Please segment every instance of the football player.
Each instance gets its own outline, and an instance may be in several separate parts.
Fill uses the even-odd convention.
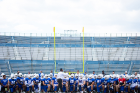
[[[18,78],[17,76],[17,81],[18,89],[19,93],[21,92],[21,90],[25,91],[25,86],[26,88],[24,80],[22,73],[19,73]]]
[[[98,75],[96,80],[97,88],[97,92],[100,93],[100,92],[102,88],[104,92],[104,88],[103,81],[101,78],[103,77],[100,75]]]
[[[28,74],[28,78],[25,79],[26,91],[29,93],[30,91],[31,89],[33,93],[34,91],[34,86],[32,78],[31,80],[31,76],[32,75]]]
[[[73,93],[73,92],[75,89],[76,79],[74,78],[74,74],[71,74],[71,78],[70,76],[69,81],[70,89],[69,89],[71,93]]]
[[[80,78],[78,79],[79,91],[82,93],[83,93],[84,89],[84,86],[86,82],[84,78],[83,79],[83,74],[80,74]]]
[[[126,79],[124,89],[125,89],[125,93],[129,93],[128,92],[130,93],[130,89],[131,81],[130,82],[129,77],[130,76],[126,75]]]
[[[43,81],[44,89],[45,92],[47,93],[47,88],[49,92],[50,90],[50,85],[51,81],[49,77],[48,79],[48,75],[45,75],[45,77]]]
[[[92,78],[92,75],[89,75],[89,78],[87,80],[87,91],[90,92],[93,90],[93,87],[95,79]]]
[[[5,88],[7,88],[7,93],[9,90],[8,79],[6,79],[6,75],[4,73],[3,75],[3,79],[1,81],[1,86],[2,86],[1,90],[2,92],[6,92]]]
[[[41,79],[40,77],[41,81],[41,92],[44,92],[44,84],[43,86],[44,75],[45,74],[41,73]]]
[[[56,73],[52,79],[52,83],[54,91],[56,93],[57,91],[58,84],[57,79],[57,75]]]
[[[77,90],[78,86],[78,76],[79,78],[78,74],[75,74],[75,81],[76,79],[75,88],[75,92],[79,91]]]
[[[67,92],[66,91],[68,92],[68,80],[66,72],[63,79],[63,84],[62,88],[63,92]]]
[[[35,91],[38,92],[39,90],[39,84],[41,81],[38,74],[36,74],[34,79],[33,79]]]
[[[17,85],[17,81],[14,76],[14,74],[11,74],[11,79],[9,79],[10,91],[12,93],[16,91],[17,91],[18,86]]]

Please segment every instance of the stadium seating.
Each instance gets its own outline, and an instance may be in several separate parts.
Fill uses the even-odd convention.
[[[49,73],[51,69],[52,70],[55,71],[55,61],[56,63],[56,71],[59,71],[60,68],[62,68],[66,71],[76,72],[78,69],[81,73],[83,70],[83,37],[60,37],[56,36],[55,41],[55,50],[57,51],[54,51],[54,37],[52,36],[47,36],[43,37],[39,36],[8,36],[0,35],[0,66],[1,72],[8,73],[6,74],[14,73],[18,70],[23,73],[28,73],[29,71],[32,73],[37,73],[41,70],[45,73]],[[121,74],[125,72],[123,71],[128,71],[130,75],[130,73],[138,72],[139,71],[140,61],[140,38],[139,36],[123,37],[98,37],[94,36],[96,37],[84,37],[84,68],[87,73],[92,73],[94,70],[98,75],[103,70],[108,74],[112,73],[112,71],[116,71],[117,74]]]
[[[7,75],[11,74],[10,73],[8,63],[8,61],[0,60],[0,71],[1,73],[5,73]]]

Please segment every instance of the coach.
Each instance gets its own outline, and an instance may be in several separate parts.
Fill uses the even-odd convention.
[[[58,86],[57,91],[58,93],[59,87],[62,93],[62,80],[64,77],[64,73],[62,68],[60,68],[60,72],[58,73],[57,78]]]

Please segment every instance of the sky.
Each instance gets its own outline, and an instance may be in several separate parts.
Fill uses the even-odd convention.
[[[0,32],[9,32],[30,33],[53,33],[53,27],[57,28],[56,29],[56,33],[64,33],[64,30],[77,30],[78,33],[82,33],[82,29],[84,26],[84,32],[87,33],[140,33],[140,0],[0,0]]]

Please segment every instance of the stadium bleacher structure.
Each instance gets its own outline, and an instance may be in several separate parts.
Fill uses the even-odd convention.
[[[23,73],[28,73],[29,71],[32,73],[39,73],[40,70],[47,74],[52,70],[53,72],[55,69],[55,60],[56,62],[56,71],[59,71],[60,68],[63,68],[65,72],[66,71],[76,72],[78,69],[81,73],[83,70],[83,38],[82,36],[78,37],[65,37],[57,36],[55,37],[55,41],[56,53],[54,54],[54,36],[26,36],[6,35],[0,34],[0,70],[6,74],[10,75],[11,73],[15,73],[19,71]],[[134,73],[139,71],[140,63],[140,36],[116,36],[104,37],[96,36],[90,37],[92,36],[87,36],[85,37],[84,38],[84,70],[88,73],[92,73],[94,70],[96,74],[97,74],[101,73],[103,69],[104,70],[106,74],[110,74],[113,70],[114,71],[118,74],[123,74],[125,70],[126,71],[130,74]],[[55,54],[56,56],[56,60],[54,56]]]

